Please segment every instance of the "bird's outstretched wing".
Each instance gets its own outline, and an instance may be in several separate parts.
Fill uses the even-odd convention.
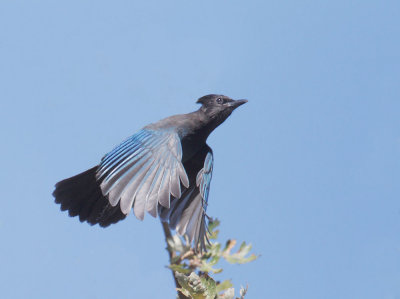
[[[208,201],[208,197],[213,168],[213,154],[210,147],[206,145],[191,159],[183,164],[184,165],[189,177],[190,186],[183,191],[180,199],[173,199],[170,210],[160,207],[159,212],[161,219],[165,221],[169,221],[169,226],[177,231],[181,235],[187,235],[191,243],[194,242],[195,249],[205,250],[206,234],[207,228],[206,217],[206,210]]]
[[[181,184],[188,189],[189,185],[189,180],[182,162],[182,149],[179,137],[174,130],[161,132],[144,129],[126,140],[103,158],[96,174],[96,179],[100,182],[100,187],[104,196],[108,197],[109,203],[113,206],[120,205],[121,210],[124,214],[128,214],[133,206],[134,213],[136,217],[142,220],[146,210],[153,216],[156,217],[157,213],[158,204],[166,208],[170,208],[170,195],[178,199],[181,197]]]

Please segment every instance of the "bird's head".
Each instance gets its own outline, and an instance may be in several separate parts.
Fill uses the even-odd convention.
[[[201,97],[196,101],[203,106],[200,108],[214,123],[215,121],[217,126],[226,120],[236,108],[247,102],[247,100],[234,100],[226,96],[222,95],[211,94]]]

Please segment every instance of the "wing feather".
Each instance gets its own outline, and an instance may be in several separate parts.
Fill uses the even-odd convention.
[[[158,202],[163,206],[167,208],[171,207],[170,206],[170,195],[169,197],[170,191],[170,171],[167,167],[163,175],[162,182],[160,185],[160,188],[158,196]]]
[[[187,235],[190,241],[194,243],[196,249],[205,250],[206,234],[207,228],[206,217],[206,211],[213,168],[213,157],[212,150],[206,145],[198,154],[185,164],[185,168],[188,170],[190,181],[189,188],[185,188],[182,193],[180,199],[173,199],[169,210],[160,206],[159,211],[160,218],[169,222],[170,227],[174,229],[181,235]]]
[[[136,164],[133,164],[132,169],[120,174],[116,173],[116,180],[109,186],[105,184],[103,190],[103,184],[100,184],[104,195],[108,195],[110,203],[115,205],[119,202],[122,195],[125,189],[132,180],[132,179],[137,177],[138,172],[143,168],[145,168],[148,164],[150,159],[150,155],[144,157],[140,161],[136,161]]]
[[[158,203],[165,207],[169,208],[170,204],[170,195],[178,199],[181,195],[180,183],[187,187],[190,184],[185,170],[182,163],[182,150],[180,140],[178,134],[173,130],[162,132],[144,129],[126,140],[103,158],[96,174],[97,180],[102,180],[100,185],[103,195],[107,196],[111,205],[115,206],[120,203],[121,211],[127,215],[133,206],[135,216],[140,219],[144,218],[145,210],[156,217]]]
[[[120,148],[119,146],[104,157],[101,164],[102,168],[98,172],[98,178],[99,178],[108,172],[113,166],[118,165],[117,163],[136,151],[140,146],[144,142],[149,139],[149,134],[144,132],[140,132],[132,136],[127,141],[123,142],[124,146]]]
[[[158,197],[161,185],[165,170],[163,166],[160,166],[157,175],[157,179],[154,184],[154,185],[149,192],[146,198],[147,199],[146,206],[146,210],[154,217],[156,217],[157,213],[156,214],[158,203]]]
[[[124,214],[128,214],[131,209],[135,199],[137,192],[145,180],[147,174],[155,163],[153,160],[149,160],[148,164],[139,169],[139,170],[136,174],[125,187],[120,199],[121,203],[121,209]],[[145,200],[140,199],[135,202],[135,207],[134,211],[136,217],[142,220],[144,216],[142,205],[144,207]]]

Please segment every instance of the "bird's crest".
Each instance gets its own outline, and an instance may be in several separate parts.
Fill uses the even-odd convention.
[[[210,95],[206,95],[198,99],[196,103],[200,104],[204,104],[211,100],[212,99],[218,95],[215,94],[208,94]]]

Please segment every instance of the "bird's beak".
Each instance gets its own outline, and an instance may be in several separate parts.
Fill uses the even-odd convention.
[[[234,101],[230,102],[230,106],[234,109],[235,109],[240,106],[248,102],[247,100],[243,99],[239,100],[232,100]]]

